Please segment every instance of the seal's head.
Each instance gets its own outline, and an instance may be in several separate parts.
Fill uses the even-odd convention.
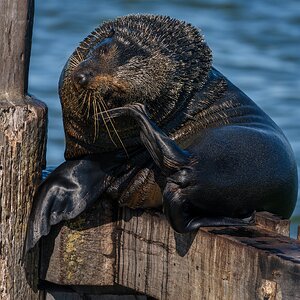
[[[119,119],[107,122],[102,125],[98,121],[99,117],[109,109],[136,102],[144,103],[152,119],[162,127],[183,107],[187,100],[191,98],[194,92],[202,87],[206,80],[211,64],[211,53],[198,29],[184,22],[167,17],[150,15],[129,15],[103,24],[82,41],[66,63],[60,79],[59,89],[62,105],[67,146],[65,155],[68,159],[91,153],[99,153],[117,148],[129,147],[137,142],[137,133],[133,124],[129,120]]]

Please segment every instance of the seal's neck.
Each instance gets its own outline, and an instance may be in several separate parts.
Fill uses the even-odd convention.
[[[213,68],[211,68],[206,77],[202,85],[195,89],[191,95],[182,106],[174,115],[172,119],[163,126],[163,129],[166,133],[171,134],[176,131],[181,127],[188,121],[195,120],[195,116],[200,112],[205,110],[209,107],[214,104],[214,103],[226,89],[227,85],[226,80],[218,71]]]

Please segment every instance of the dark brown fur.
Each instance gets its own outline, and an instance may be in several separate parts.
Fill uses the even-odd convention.
[[[67,145],[66,146],[66,159],[77,157],[89,153],[100,153],[118,148],[134,146],[137,142],[137,133],[133,125],[124,120],[116,121],[116,129],[124,145],[121,144],[110,121],[107,123],[108,129],[94,122],[95,114],[104,110],[103,105],[96,110],[87,111],[88,101],[83,105],[83,90],[88,90],[91,94],[90,98],[95,97],[103,102],[108,109],[138,102],[145,104],[153,120],[162,127],[166,126],[185,105],[195,91],[203,86],[206,81],[211,65],[211,53],[198,29],[186,23],[167,17],[147,15],[131,15],[107,22],[100,26],[85,39],[74,52],[65,66],[60,82],[60,94],[62,103]],[[92,73],[87,85],[81,86],[76,83],[76,75],[84,73]],[[97,47],[105,39],[109,41],[104,45]],[[109,129],[111,136],[107,135]]]

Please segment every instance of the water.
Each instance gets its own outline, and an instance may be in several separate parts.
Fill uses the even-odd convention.
[[[105,20],[132,13],[148,13],[168,15],[189,22],[202,29],[208,43],[213,51],[214,59],[214,66],[253,99],[257,104],[263,108],[283,130],[290,141],[300,167],[300,79],[299,75],[300,59],[300,6],[298,0],[282,0],[249,1],[227,0],[203,1],[191,0],[187,1],[173,0],[163,1],[129,0],[125,1],[73,0],[61,0],[41,1],[36,1],[35,21],[30,72],[29,91],[47,104],[49,109],[49,123],[47,161],[49,165],[58,165],[63,161],[64,143],[64,137],[60,104],[57,93],[57,84],[60,73],[67,59],[79,42],[92,30]],[[296,223],[300,223],[300,201],[299,201],[292,219],[293,223],[292,230],[294,236]]]

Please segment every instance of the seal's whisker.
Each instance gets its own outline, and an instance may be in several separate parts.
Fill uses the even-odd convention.
[[[80,61],[74,56],[72,56],[69,61],[72,63],[79,63]]]
[[[92,92],[90,90],[88,93],[88,97],[87,100],[88,98],[87,109],[87,117],[88,119],[90,115],[91,105],[92,104],[91,101]]]
[[[75,69],[76,68],[78,64],[72,63],[69,64],[70,68],[71,69]]]
[[[72,101],[76,104],[75,107],[75,111],[80,113],[79,104],[80,106],[80,99],[79,95],[77,98],[76,95],[72,95]]]
[[[98,113],[101,113],[101,107],[98,102],[96,97],[94,97],[95,104],[96,108],[94,112],[97,116]],[[94,118],[96,121],[96,123],[95,123],[97,127],[97,137],[100,131],[100,123],[98,118]]]
[[[83,101],[81,101],[83,96],[86,94],[86,91],[82,91],[77,98],[74,94],[73,97],[74,104],[75,103],[77,103],[76,107],[76,111],[80,113],[81,115],[82,113],[83,105]],[[77,101],[74,101],[75,100]]]
[[[99,114],[97,110],[97,113],[95,113],[94,118],[98,120],[98,115],[100,114],[102,118],[104,124],[110,138],[110,139],[116,148],[117,146],[117,145],[114,140],[111,134],[110,130],[104,117],[103,116],[103,112],[101,108],[101,102],[102,102],[100,98],[100,103],[96,103],[99,104],[100,112]]]
[[[69,59],[73,60],[75,62],[80,62],[80,58],[78,54],[78,50],[77,49],[76,53],[78,57],[77,57],[74,55]]]
[[[94,119],[94,142],[96,141],[98,134],[98,121],[95,117]],[[93,107],[94,114],[98,113],[98,107],[97,105],[95,96],[93,94],[93,101],[92,99]]]
[[[73,63],[75,63],[76,64],[80,62],[75,56],[74,56],[70,58],[70,62]]]
[[[87,90],[84,95],[84,97],[82,103],[80,104],[81,114],[83,115],[87,115],[89,104],[90,106],[89,102],[89,98],[88,94],[89,94]]]
[[[82,112],[87,100],[87,94],[88,94],[86,90],[85,89],[84,94],[82,101],[80,105],[80,111]]]
[[[72,69],[73,67],[73,69],[79,65],[79,62],[71,61],[70,61],[69,65],[70,65]]]
[[[92,32],[90,35],[94,37],[96,39],[100,38],[99,37],[99,35],[97,35]]]
[[[72,56],[69,61],[70,65],[74,66],[75,67],[80,64],[80,60],[78,59],[74,56]]]
[[[87,47],[89,46],[85,47],[82,45],[80,45],[80,49],[85,50],[89,50],[89,47]]]
[[[78,49],[77,47],[76,52],[80,60],[83,61],[84,60],[81,54]]]
[[[116,129],[107,109],[107,107],[104,102],[103,99],[100,99],[100,103],[103,107],[104,108],[104,112],[106,113],[108,120],[112,126],[115,133],[119,141],[127,156],[128,158],[129,156],[125,146]],[[102,114],[101,114],[103,121],[104,119],[104,118]]]
[[[113,118],[111,118],[111,117],[108,111],[109,111],[109,109],[105,102],[103,100],[101,101],[103,108],[104,106],[104,110],[109,120],[112,125],[115,124]]]

